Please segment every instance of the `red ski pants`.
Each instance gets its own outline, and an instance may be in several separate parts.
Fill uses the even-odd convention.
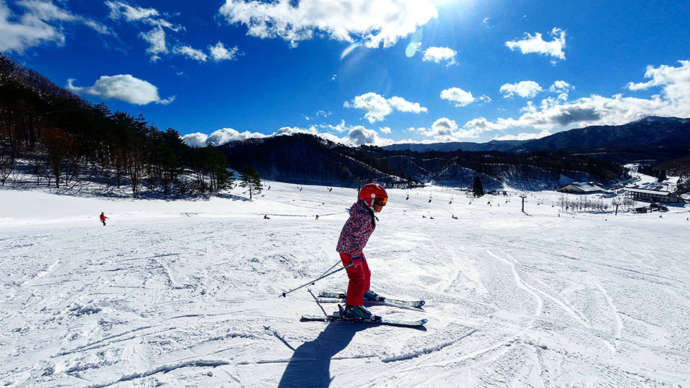
[[[362,306],[364,302],[364,293],[370,289],[370,278],[371,274],[365,258],[363,254],[361,254],[362,261],[360,265],[353,266],[346,269],[349,280],[346,302],[349,305],[357,305]],[[340,253],[341,260],[344,266],[351,265],[353,256],[345,253]]]

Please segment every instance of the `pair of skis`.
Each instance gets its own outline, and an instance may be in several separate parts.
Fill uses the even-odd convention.
[[[408,309],[423,311],[422,308],[425,304],[425,300],[402,300],[381,296],[377,296],[376,299],[365,299],[365,304],[372,305],[384,305]],[[317,300],[321,303],[345,303],[346,295],[342,293],[327,291],[321,291]]]
[[[339,310],[330,315],[325,312],[320,303],[345,303],[346,295],[342,293],[326,291],[321,291],[318,297],[312,295],[317,303],[324,313],[324,316],[304,315],[301,319],[302,322],[311,321],[319,321],[326,322],[341,321],[367,324],[414,328],[416,329],[425,330],[424,326],[428,320],[424,319],[410,321],[392,320],[373,315],[371,319],[358,319],[347,317],[344,313],[343,308],[338,304]],[[410,301],[408,300],[401,300],[379,296],[374,300],[370,300],[364,301],[370,305],[383,305],[408,309],[423,311],[422,306],[425,304],[423,300]]]

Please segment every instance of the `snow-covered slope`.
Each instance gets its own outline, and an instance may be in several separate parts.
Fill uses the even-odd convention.
[[[456,190],[434,187],[411,191],[390,190],[391,198],[365,251],[372,270],[372,288],[385,295],[426,299],[425,313],[379,306],[371,307],[374,313],[404,319],[428,317],[427,331],[337,323],[300,323],[299,316],[321,312],[304,289],[281,299],[278,294],[316,277],[338,261],[335,243],[356,193],[351,189],[304,186],[267,182],[272,188],[250,203],[239,193],[206,201],[116,200],[60,196],[38,192],[0,190],[0,386],[246,386],[250,387],[373,386],[409,387],[534,386],[688,386],[690,382],[690,253],[688,209],[679,207],[666,214],[566,214],[556,204],[561,194],[545,192],[531,194],[526,200],[526,215],[520,212],[520,197],[487,196],[472,201]],[[313,289],[345,289],[347,277],[342,272],[317,284]],[[96,218],[101,211],[111,218],[104,228]]]

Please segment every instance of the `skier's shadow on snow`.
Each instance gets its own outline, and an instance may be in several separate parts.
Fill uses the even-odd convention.
[[[306,387],[328,387],[331,381],[330,370],[331,359],[349,344],[357,332],[368,328],[371,326],[339,322],[332,322],[321,332],[317,338],[312,341],[304,343],[295,350],[279,383],[279,388]]]

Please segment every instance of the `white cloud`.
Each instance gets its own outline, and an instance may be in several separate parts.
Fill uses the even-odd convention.
[[[429,129],[425,128],[418,128],[416,129],[412,128],[408,129],[413,132],[417,132],[429,138],[422,141],[423,142],[443,142],[456,141],[478,138],[478,131],[465,130],[464,128],[459,128],[458,124],[454,120],[444,117],[436,120]]]
[[[52,0],[21,0],[16,3],[25,8],[33,15],[43,21],[53,21],[74,22],[81,23],[93,29],[97,32],[103,34],[112,34],[112,32],[104,25],[93,20],[77,15],[72,14],[68,11],[58,7],[52,3]]]
[[[117,20],[123,17],[127,22],[145,20],[149,20],[160,15],[156,9],[150,8],[133,7],[125,3],[117,1],[105,1],[105,5],[110,9],[109,19]]]
[[[60,46],[65,43],[65,37],[59,24],[57,26],[47,22],[81,23],[102,34],[113,34],[107,27],[90,19],[74,14],[53,4],[50,0],[20,0],[16,3],[27,11],[20,17],[12,14],[11,10],[7,7],[4,1],[0,0],[0,52],[12,51],[21,53],[28,48],[51,42]]]
[[[429,47],[424,51],[423,61],[431,61],[435,63],[440,63],[445,61],[447,66],[451,65],[456,64],[455,57],[457,55],[457,51],[451,49],[446,47]]]
[[[560,93],[569,93],[569,91],[573,90],[574,86],[570,85],[568,82],[561,80],[557,80],[549,87],[549,91],[551,92]]]
[[[470,92],[466,91],[456,87],[454,87],[447,89],[443,90],[440,95],[441,99],[442,99],[454,102],[456,107],[463,107],[468,105],[475,101],[475,99]]]
[[[504,98],[509,98],[516,94],[521,97],[526,98],[534,98],[538,93],[542,91],[541,86],[537,82],[531,81],[522,81],[517,83],[513,84],[506,83],[500,87],[500,93],[503,94]]]
[[[11,12],[4,3],[0,0],[0,35],[3,39],[0,39],[0,52],[11,51],[22,52],[27,48],[50,42],[54,42],[60,45],[64,44],[65,39],[64,35],[52,26],[45,23],[35,16],[27,12],[20,18],[19,23],[13,23],[9,21]]]
[[[176,25],[161,17],[161,13],[153,8],[134,7],[119,1],[106,1],[105,4],[110,9],[109,18],[113,20],[118,20],[123,19],[127,22],[136,22],[145,24],[156,27],[166,28],[176,32],[184,30],[184,27],[180,25]]]
[[[503,128],[491,122],[484,117],[480,117],[467,121],[463,127],[466,131],[471,131],[474,133],[481,133],[489,131],[499,130]]]
[[[381,133],[387,134],[391,134],[392,132],[391,128],[389,127],[380,127],[379,129]]]
[[[646,82],[636,83],[630,82],[627,86],[630,91],[645,90],[654,87],[661,86],[664,96],[675,105],[685,104],[685,106],[690,106],[690,60],[679,60],[680,66],[676,67],[666,65],[662,65],[658,67],[647,66],[644,77],[651,79]]]
[[[133,7],[126,3],[118,1],[106,1],[105,4],[110,9],[109,18],[115,20],[124,20],[130,23],[139,23],[153,27],[147,32],[140,32],[139,37],[149,43],[149,47],[146,51],[154,62],[160,59],[160,54],[168,54],[165,29],[175,32],[184,31],[184,26],[176,25],[161,17],[161,13],[157,10],[152,8]]]
[[[314,135],[333,142],[350,146],[371,145],[375,145],[379,146],[393,144],[393,140],[380,137],[376,131],[371,129],[366,128],[360,125],[354,126],[347,126],[343,120],[338,126],[320,126],[323,128],[329,128],[340,127],[340,132],[347,132],[347,136],[339,137],[333,134],[325,132],[319,132],[315,125],[306,129],[295,127],[284,127],[269,136],[291,135],[300,133]]]
[[[552,133],[573,128],[592,125],[620,125],[649,116],[657,116],[690,117],[690,61],[679,61],[680,66],[676,67],[665,65],[657,67],[648,66],[645,77],[651,80],[641,83],[628,83],[628,90],[639,90],[657,86],[662,88],[662,94],[653,95],[649,98],[628,97],[618,94],[608,97],[597,95],[592,95],[572,101],[567,101],[567,94],[561,93],[557,98],[551,97],[543,99],[538,106],[530,101],[521,110],[521,115],[516,118],[499,118],[493,121],[482,118],[469,120],[462,129],[486,132],[493,131],[521,130],[523,132],[538,130],[547,130]]]
[[[319,125],[324,129],[336,130],[342,133],[346,133],[343,137],[327,132],[320,132],[314,124],[308,128],[285,126],[280,128],[276,131],[269,135],[255,132],[239,132],[230,128],[224,128],[216,131],[209,135],[198,132],[188,134],[181,137],[184,143],[192,147],[205,147],[209,145],[216,146],[225,144],[232,141],[237,141],[255,138],[263,138],[275,136],[286,136],[298,134],[307,134],[319,137],[333,142],[350,146],[371,145],[381,146],[385,145],[394,144],[393,140],[381,137],[376,131],[360,125],[352,126],[348,126],[343,119],[338,125]],[[382,127],[381,133],[387,133]]]
[[[513,135],[506,135],[497,137],[492,140],[518,140],[522,141],[536,139],[552,135],[551,131],[545,130],[540,131],[542,132],[534,133],[526,132]]]
[[[354,98],[352,102],[346,101],[343,106],[350,108],[361,109],[366,111],[365,118],[371,123],[384,120],[386,116],[392,113],[394,109],[403,112],[419,113],[423,112],[427,112],[427,108],[422,106],[418,103],[408,101],[401,97],[395,96],[388,99],[373,92],[369,92]]]
[[[187,134],[181,137],[182,141],[187,145],[191,147],[198,148],[202,148],[207,146],[206,142],[208,138],[208,135],[198,132]]]
[[[260,133],[247,131],[241,132],[231,128],[223,128],[212,132],[210,136],[199,132],[188,134],[181,137],[184,143],[191,147],[199,148],[209,146],[219,146],[234,141],[238,141],[255,138],[263,138],[268,136]]]
[[[196,61],[202,62],[206,62],[208,57],[204,52],[193,48],[189,46],[178,46],[174,48],[173,53],[180,55],[185,56]]]
[[[155,62],[160,58],[159,54],[163,54],[168,53],[166,42],[166,38],[165,31],[161,27],[157,27],[153,29],[146,33],[142,32],[139,35],[141,38],[149,43],[149,48],[145,51],[151,55],[151,60]]]
[[[481,102],[485,103],[489,103],[493,101],[492,100],[489,96],[483,95],[478,98]]]
[[[336,131],[341,133],[347,131],[348,129],[345,120],[341,120],[341,121],[339,124],[335,125],[327,125],[328,128]]]
[[[362,126],[354,126],[350,131],[348,135],[349,139],[351,140],[352,144],[357,145],[375,144],[378,137],[378,135],[375,130],[368,129]]]
[[[296,134],[307,134],[315,136],[334,142],[338,143],[351,145],[347,137],[343,138],[338,137],[330,133],[322,132],[318,131],[315,126],[310,126],[309,128],[289,127],[283,127],[269,136],[288,136]]]
[[[490,17],[486,17],[482,20],[482,24],[486,27],[489,28],[493,27],[491,25],[491,21]]]
[[[248,131],[240,132],[234,129],[230,128],[224,128],[215,131],[209,136],[206,142],[209,145],[217,146],[220,145],[225,144],[231,141],[242,140],[253,138],[261,138],[266,136],[262,134],[254,132],[253,133]]]
[[[433,123],[430,131],[425,134],[428,136],[451,136],[457,131],[458,127],[457,123],[453,120],[446,118],[440,118]]]
[[[418,103],[410,102],[400,97],[394,96],[387,100],[390,105],[397,110],[403,112],[409,112],[416,113],[427,112],[427,108],[422,106]]]
[[[231,60],[235,58],[238,54],[239,50],[237,46],[233,47],[230,49],[225,48],[222,42],[218,41],[215,46],[209,46],[209,51],[212,58],[215,62],[226,60]]]
[[[78,87],[73,85],[74,79],[69,79],[67,88],[76,93],[88,94],[106,99],[116,99],[138,105],[146,105],[150,103],[168,104],[175,100],[174,96],[163,100],[159,96],[157,87],[146,81],[136,78],[129,74],[121,74],[110,76],[102,76],[95,82],[93,86],[83,87]]]
[[[525,38],[521,40],[509,41],[505,42],[505,45],[513,51],[518,48],[523,54],[536,53],[544,55],[548,55],[565,61],[565,55],[563,50],[566,45],[566,35],[565,31],[554,27],[551,33],[553,40],[549,41],[544,41],[541,33],[535,33],[534,35],[527,33],[525,34]]]
[[[366,110],[365,118],[371,123],[384,120],[385,116],[392,113],[392,108],[384,97],[372,92],[370,92],[359,96],[356,96],[351,104],[346,102],[344,106],[359,109]]]
[[[311,39],[315,32],[322,32],[332,39],[354,43],[360,39],[367,47],[389,47],[395,44],[399,39],[412,33],[433,18],[437,18],[437,10],[432,0],[311,0],[295,3],[290,0],[280,0],[269,2],[254,0],[239,1],[235,0],[226,0],[219,10],[220,14],[231,24],[237,23],[244,24],[248,29],[248,35],[263,38],[274,38],[279,37],[296,45],[299,41]]]

